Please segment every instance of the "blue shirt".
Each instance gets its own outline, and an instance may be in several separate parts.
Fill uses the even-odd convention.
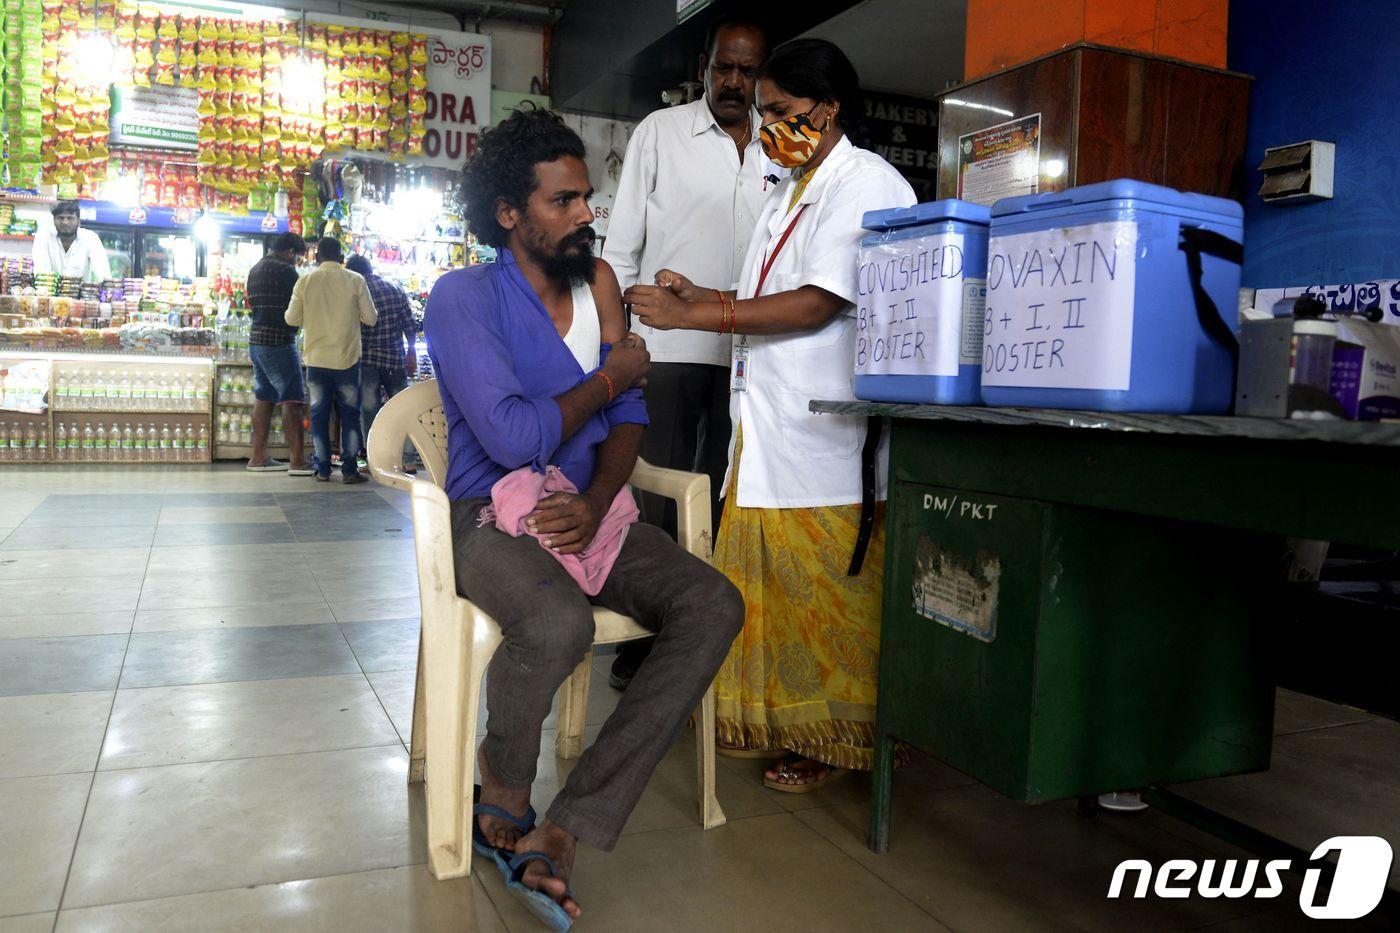
[[[559,335],[550,316],[506,248],[501,249],[498,261],[451,272],[439,278],[429,297],[423,322],[429,353],[438,380],[449,430],[447,492],[450,500],[489,496],[492,485],[506,474],[528,464],[541,473],[554,464],[582,491],[591,485],[596,463],[596,448],[618,423],[648,424],[640,388],[623,392],[561,443],[562,413],[554,400],[596,372],[585,373]],[[605,361],[611,344],[601,346],[601,361]]]
[[[416,331],[407,297],[400,288],[371,272],[364,277],[379,316],[374,325],[361,325],[361,364],[402,371],[406,367],[405,336],[411,352]]]

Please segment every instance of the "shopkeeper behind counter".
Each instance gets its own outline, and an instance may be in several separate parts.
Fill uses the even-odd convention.
[[[112,275],[107,253],[98,235],[93,231],[81,229],[78,203],[70,200],[57,202],[51,210],[53,222],[52,228],[41,226],[34,239],[33,250],[34,272],[39,273],[53,273],[79,279],[86,283],[96,283],[111,279]]]

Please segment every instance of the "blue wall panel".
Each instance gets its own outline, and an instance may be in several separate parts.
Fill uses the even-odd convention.
[[[1229,67],[1258,78],[1252,93],[1246,161],[1249,193],[1245,196],[1245,253],[1244,286],[1270,287],[1400,278],[1400,63],[1400,0],[1230,0]],[[1255,193],[1263,178],[1256,169],[1266,148],[1308,139],[1331,141],[1336,144],[1335,197],[1327,202],[1266,205]]]

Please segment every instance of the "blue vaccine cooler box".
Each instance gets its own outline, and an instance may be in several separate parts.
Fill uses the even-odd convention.
[[[979,404],[979,380],[983,342],[985,285],[990,209],[959,200],[941,200],[908,207],[867,212],[862,223],[870,233],[862,239],[860,253],[854,395],[863,400],[941,404]]]
[[[1242,209],[1239,203],[1129,180],[1115,180],[1052,193],[1003,199],[992,207],[980,392],[987,405],[1153,413],[1224,413],[1231,407],[1238,342],[1238,291],[1241,275]]]

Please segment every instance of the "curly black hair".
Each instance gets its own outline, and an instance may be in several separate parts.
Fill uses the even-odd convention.
[[[458,197],[470,230],[482,242],[497,249],[506,246],[508,234],[496,221],[496,206],[499,199],[514,207],[523,208],[537,185],[534,167],[537,163],[554,161],[567,155],[583,160],[586,153],[581,139],[555,112],[539,109],[518,109],[502,122],[482,135],[473,154],[462,168]]]

